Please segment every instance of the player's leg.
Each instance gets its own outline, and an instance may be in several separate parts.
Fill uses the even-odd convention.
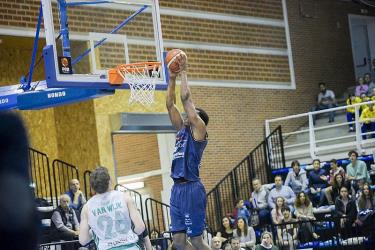
[[[172,236],[173,244],[174,248],[180,250],[185,250],[187,246],[186,229],[184,219],[184,215],[182,211],[181,202],[182,204],[183,200],[182,194],[184,193],[182,189],[185,188],[180,185],[180,184],[176,184],[172,187],[170,203],[171,225]]]
[[[203,184],[200,182],[193,182],[186,185],[185,222],[187,235],[190,237],[192,245],[195,249],[204,250],[209,250],[210,248],[207,243],[203,239],[202,235],[205,228],[206,210],[206,193]]]

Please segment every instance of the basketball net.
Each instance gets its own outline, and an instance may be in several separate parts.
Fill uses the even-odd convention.
[[[161,67],[161,62],[143,62],[141,63],[124,64],[117,66],[117,71],[120,76],[129,84],[130,88],[130,92],[129,105],[137,102],[145,106],[149,106],[154,103],[154,96],[155,86],[158,79],[160,75]]]

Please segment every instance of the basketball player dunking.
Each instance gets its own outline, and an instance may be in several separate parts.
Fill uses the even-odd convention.
[[[194,106],[187,80],[187,58],[185,54],[181,53],[175,58],[180,67],[180,71],[176,74],[169,70],[170,78],[168,86],[166,104],[171,121],[173,125],[178,131],[176,137],[176,142],[172,161],[171,176],[174,182],[171,193],[170,207],[171,215],[171,230],[173,233],[173,245],[179,250],[183,250],[189,248],[186,237],[190,237],[190,241],[195,248],[201,250],[210,249],[207,244],[203,241],[202,234],[205,227],[206,193],[204,187],[199,178],[199,170],[202,156],[207,143],[207,133],[206,128],[209,118],[205,111]],[[176,78],[177,74],[181,74],[181,100],[188,119],[184,121],[179,111],[176,106],[176,97],[175,92]]]
[[[88,229],[92,230],[94,240],[98,250],[121,250],[125,249],[132,250],[138,250],[144,248],[137,243],[145,227],[141,217],[132,199],[128,194],[118,191],[110,189],[110,177],[107,169],[103,167],[98,167],[90,174],[90,184],[92,188],[96,193],[82,208],[81,217],[79,240],[82,245],[85,245],[91,241],[91,237]]]

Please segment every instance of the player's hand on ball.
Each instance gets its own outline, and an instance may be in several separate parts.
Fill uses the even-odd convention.
[[[187,70],[187,57],[185,53],[183,52],[182,52],[177,56],[176,60],[180,67],[180,71],[178,72],[185,71]]]

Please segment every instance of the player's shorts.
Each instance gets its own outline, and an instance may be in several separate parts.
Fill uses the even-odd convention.
[[[199,180],[195,182],[175,183],[172,188],[170,203],[171,225],[171,229],[172,233],[184,232],[190,237],[194,237],[198,236],[202,234],[205,228],[206,210],[206,194],[205,189],[203,185]]]

